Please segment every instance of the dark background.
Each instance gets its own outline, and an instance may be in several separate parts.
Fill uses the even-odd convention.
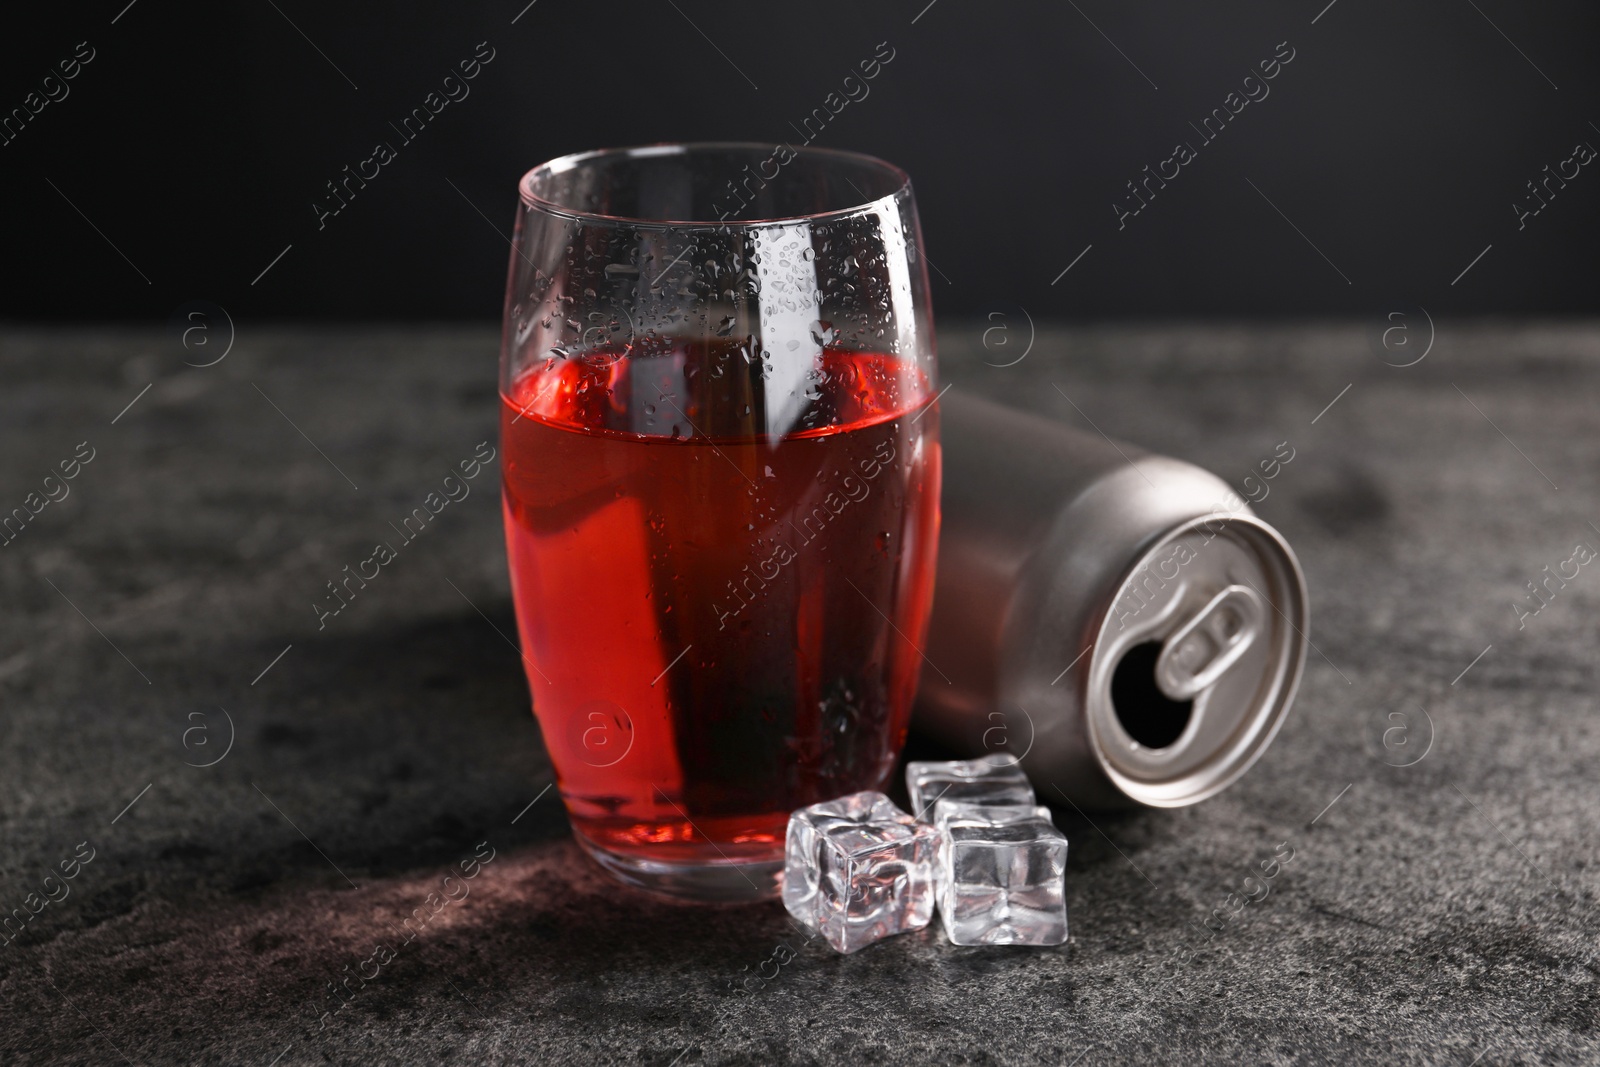
[[[792,128],[885,40],[896,51],[863,100],[844,108],[817,143],[871,152],[906,166],[916,180],[939,313],[972,315],[1020,303],[1038,318],[1362,314],[1396,301],[1422,302],[1438,313],[1573,314],[1592,312],[1599,273],[1593,250],[1600,181],[1590,166],[1520,233],[1512,205],[1529,181],[1585,140],[1600,146],[1595,5],[1474,0],[1188,3],[977,4],[956,0],[759,5],[682,0],[619,5],[517,0],[400,7],[265,0],[213,5],[99,0],[11,14],[0,48],[0,109],[10,112],[82,40],[97,56],[0,154],[8,274],[0,315],[15,320],[163,320],[187,300],[217,301],[238,317],[487,318],[498,316],[517,176],[548,157],[598,146],[691,139],[795,140]],[[1214,107],[1285,40],[1296,58],[1150,207],[1119,232],[1111,204],[1145,165],[1155,166]],[[413,143],[401,147],[390,128],[485,40],[496,59]],[[396,144],[400,156],[321,232],[311,206],[341,169],[366,157],[379,139]],[[1050,282],[1090,244],[1094,247],[1058,285]],[[1450,283],[1489,244],[1494,246],[1456,286]]]

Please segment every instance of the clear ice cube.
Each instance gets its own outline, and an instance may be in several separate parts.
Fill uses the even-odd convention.
[[[932,821],[935,817],[935,805],[942,799],[972,803],[1036,805],[1035,794],[1016,758],[1006,754],[993,754],[968,761],[928,761],[907,763],[906,779],[912,810],[917,818]]]
[[[947,936],[957,945],[1057,945],[1066,941],[1068,930],[1063,882],[1068,844],[1044,807],[980,805],[946,801],[939,806],[938,907]]]
[[[932,917],[935,890],[933,877],[938,831],[932,825],[914,820],[882,794],[869,790],[795,811],[788,822],[783,897],[787,910],[803,925],[821,934],[838,952],[850,953],[887,936],[925,927]]]

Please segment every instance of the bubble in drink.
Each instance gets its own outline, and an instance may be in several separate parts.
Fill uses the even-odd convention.
[[[904,740],[931,600],[940,467],[935,400],[915,359],[829,347],[810,360],[807,396],[760,359],[747,363],[734,337],[638,343],[544,359],[512,384],[502,406],[504,497],[512,587],[535,710],[579,841],[654,863],[779,861],[791,810],[885,784]]]

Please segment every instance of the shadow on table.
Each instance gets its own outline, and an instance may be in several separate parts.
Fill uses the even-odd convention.
[[[1069,960],[1072,948],[991,952],[953,948],[936,925],[842,957],[797,929],[778,903],[704,908],[660,899],[613,884],[573,845],[533,719],[509,601],[479,596],[476,609],[396,617],[376,597],[335,619],[321,633],[294,632],[206,652],[219,663],[275,664],[254,684],[222,699],[236,727],[236,745],[214,768],[192,769],[176,762],[202,759],[174,749],[174,763],[156,770],[156,787],[104,837],[103,853],[75,884],[73,896],[0,965],[0,984],[13,972],[29,980],[18,997],[60,1027],[36,1040],[64,1054],[98,1038],[87,1020],[63,1010],[55,990],[31,980],[47,972],[66,997],[115,1018],[114,1040],[135,1060],[152,1060],[180,1034],[220,1062],[269,1062],[292,1045],[284,1063],[351,1059],[375,1035],[498,1033],[521,1024],[645,1035],[661,1046],[643,1061],[669,1063],[692,1041],[713,1041],[723,1009],[748,1011],[771,1027],[774,1014],[870,991],[878,981],[923,982],[931,965],[951,984],[1022,972],[1041,952]],[[1089,835],[1073,830],[1073,867],[1104,860],[1078,843]],[[779,976],[749,998],[739,988],[776,970]],[[796,952],[779,970],[773,962],[780,942]]]
[[[372,1022],[444,1011],[465,1027],[520,1018],[664,1033],[705,1025],[741,996],[736,984],[771,967],[779,943],[797,950],[780,988],[824,997],[833,981],[869,981],[878,972],[908,973],[929,959],[953,982],[1018,969],[1036,952],[1070,954],[1070,948],[989,953],[949,946],[936,926],[842,957],[797,928],[779,903],[710,907],[669,901],[615,884],[573,844],[531,717],[519,654],[501,637],[516,639],[508,603],[480,603],[488,618],[473,611],[303,639],[236,711],[238,749],[213,771],[172,776],[185,804],[214,815],[160,827],[105,869],[118,906],[76,926],[73,944],[88,951],[79,963],[42,951],[85,987],[114,982],[123,1018],[155,1035],[174,1009],[164,989],[192,990],[183,1012],[226,1032],[243,997],[262,1005],[286,1040],[340,1044]],[[1124,860],[1092,828],[1063,816],[1074,871]],[[1093,816],[1128,851],[1157,814]],[[129,940],[152,946],[132,969],[117,961]],[[689,997],[688,1015],[662,989]]]

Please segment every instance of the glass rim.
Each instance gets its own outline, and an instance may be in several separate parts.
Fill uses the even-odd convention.
[[[582,222],[675,229],[687,228],[750,229],[835,219],[859,214],[886,200],[897,199],[910,193],[911,179],[906,170],[873,155],[848,150],[807,146],[797,148],[786,142],[708,141],[700,142],[666,142],[625,147],[596,149],[557,157],[530,169],[517,183],[523,207]],[[796,155],[838,162],[850,161],[884,172],[896,181],[895,189],[887,194],[853,205],[828,211],[745,220],[723,219],[655,219],[591,212],[562,205],[537,195],[533,190],[535,179],[572,170],[604,160],[680,155],[697,152],[739,150],[776,153],[782,147]]]

